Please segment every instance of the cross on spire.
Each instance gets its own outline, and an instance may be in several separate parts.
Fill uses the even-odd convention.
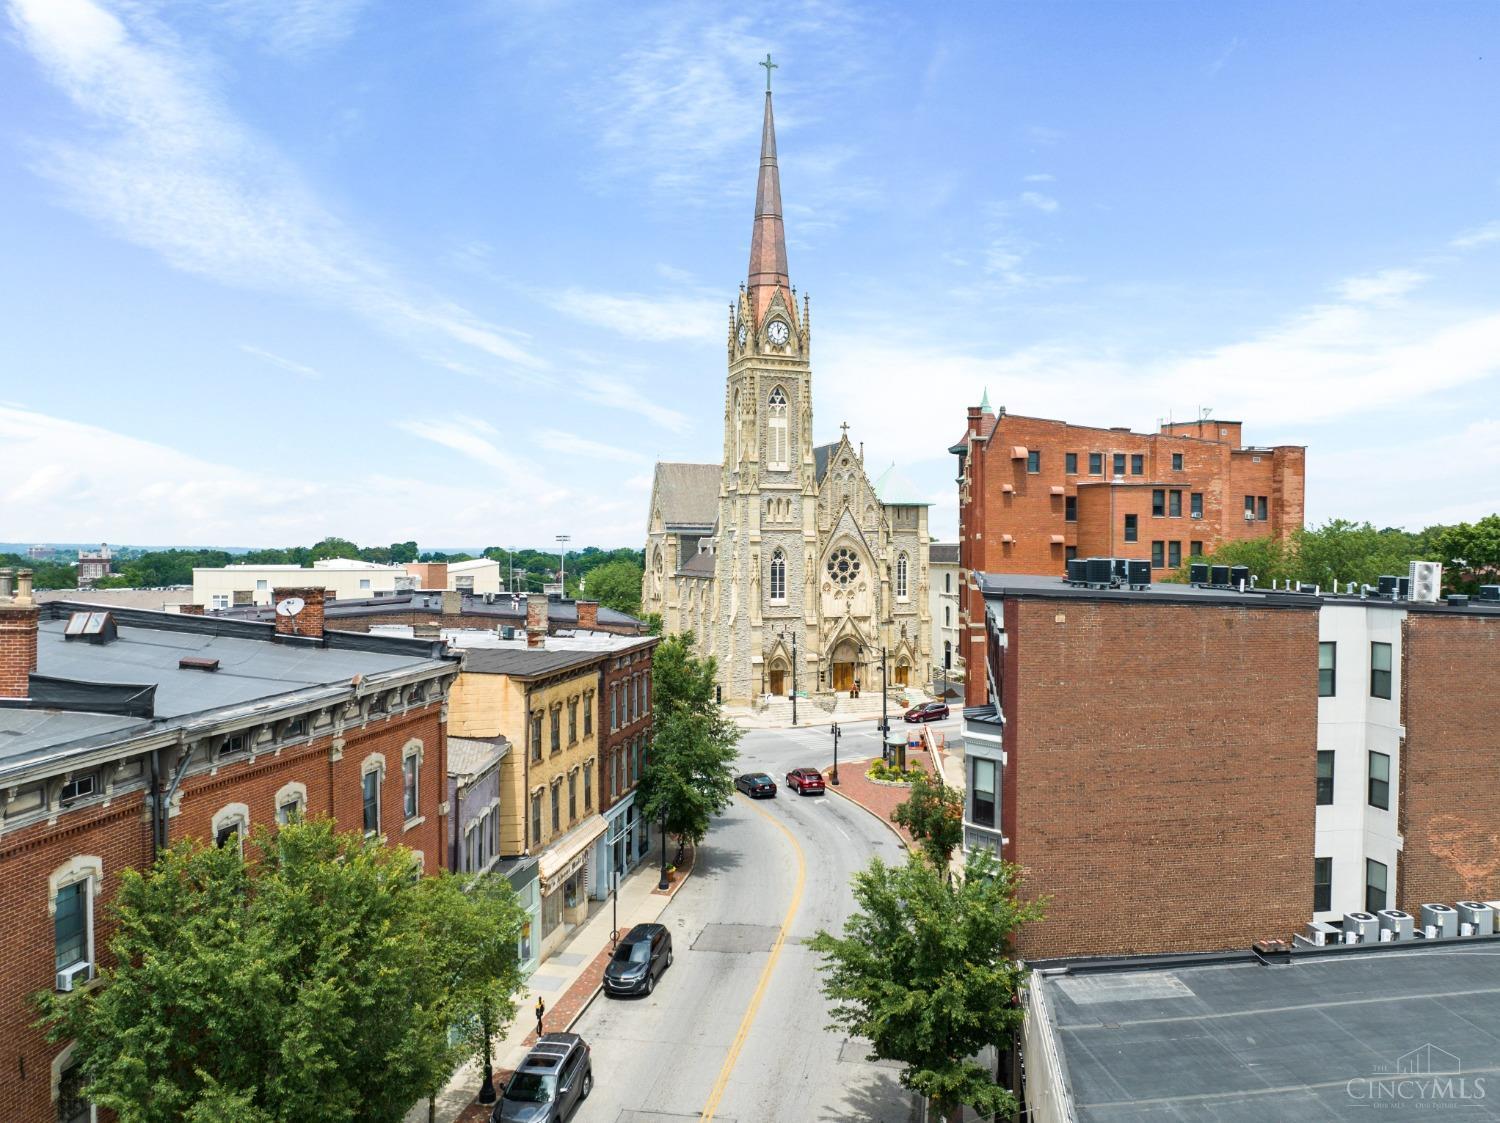
[[[767,78],[767,92],[771,92],[771,86],[772,70],[780,67],[773,62],[770,53],[768,52],[766,59],[758,64],[766,68]]]
[[[840,427],[844,437],[847,438],[847,433],[849,429],[849,425],[847,422],[843,422]]]

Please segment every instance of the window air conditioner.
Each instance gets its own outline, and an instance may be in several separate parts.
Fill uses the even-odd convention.
[[[1200,519],[1203,517],[1201,513],[1197,512],[1190,513],[1190,519]]]
[[[80,961],[58,972],[56,976],[56,991],[65,993],[73,991],[79,984],[90,980],[93,976],[93,963],[86,961]]]

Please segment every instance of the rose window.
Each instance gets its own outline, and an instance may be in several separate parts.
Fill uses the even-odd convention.
[[[846,586],[857,577],[860,569],[860,562],[856,555],[847,548],[839,548],[831,554],[826,564],[827,571],[832,580],[842,586]]]

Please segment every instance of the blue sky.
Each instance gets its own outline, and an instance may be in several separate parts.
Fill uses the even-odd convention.
[[[727,307],[746,271],[766,51],[775,55],[778,129],[792,280],[812,297],[816,429],[829,440],[847,419],[874,475],[893,459],[932,499],[935,532],[956,532],[951,444],[983,390],[1013,412],[1146,429],[1205,407],[1243,421],[1249,442],[1308,444],[1308,515],[1417,526],[1500,510],[1500,5],[1319,3],[875,4],[362,3],[357,0],[8,0],[0,42],[0,539],[275,545],[335,534],[375,543],[415,538],[427,545],[642,542],[652,461],[720,457]]]

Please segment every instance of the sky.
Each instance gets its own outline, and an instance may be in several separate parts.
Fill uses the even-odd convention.
[[[372,545],[414,539],[427,546],[642,544],[654,460],[720,460],[728,309],[747,270],[765,71],[755,64],[771,52],[791,280],[811,297],[815,438],[863,440],[872,477],[894,462],[931,499],[934,536],[956,534],[955,442],[982,394],[1015,413],[1148,430],[1204,409],[1243,422],[1248,444],[1307,444],[1307,520],[1341,517],[1412,528],[1500,511],[1500,4],[1318,3],[785,3],[365,2],[361,0],[0,0],[0,540],[273,546],[337,535]]]

